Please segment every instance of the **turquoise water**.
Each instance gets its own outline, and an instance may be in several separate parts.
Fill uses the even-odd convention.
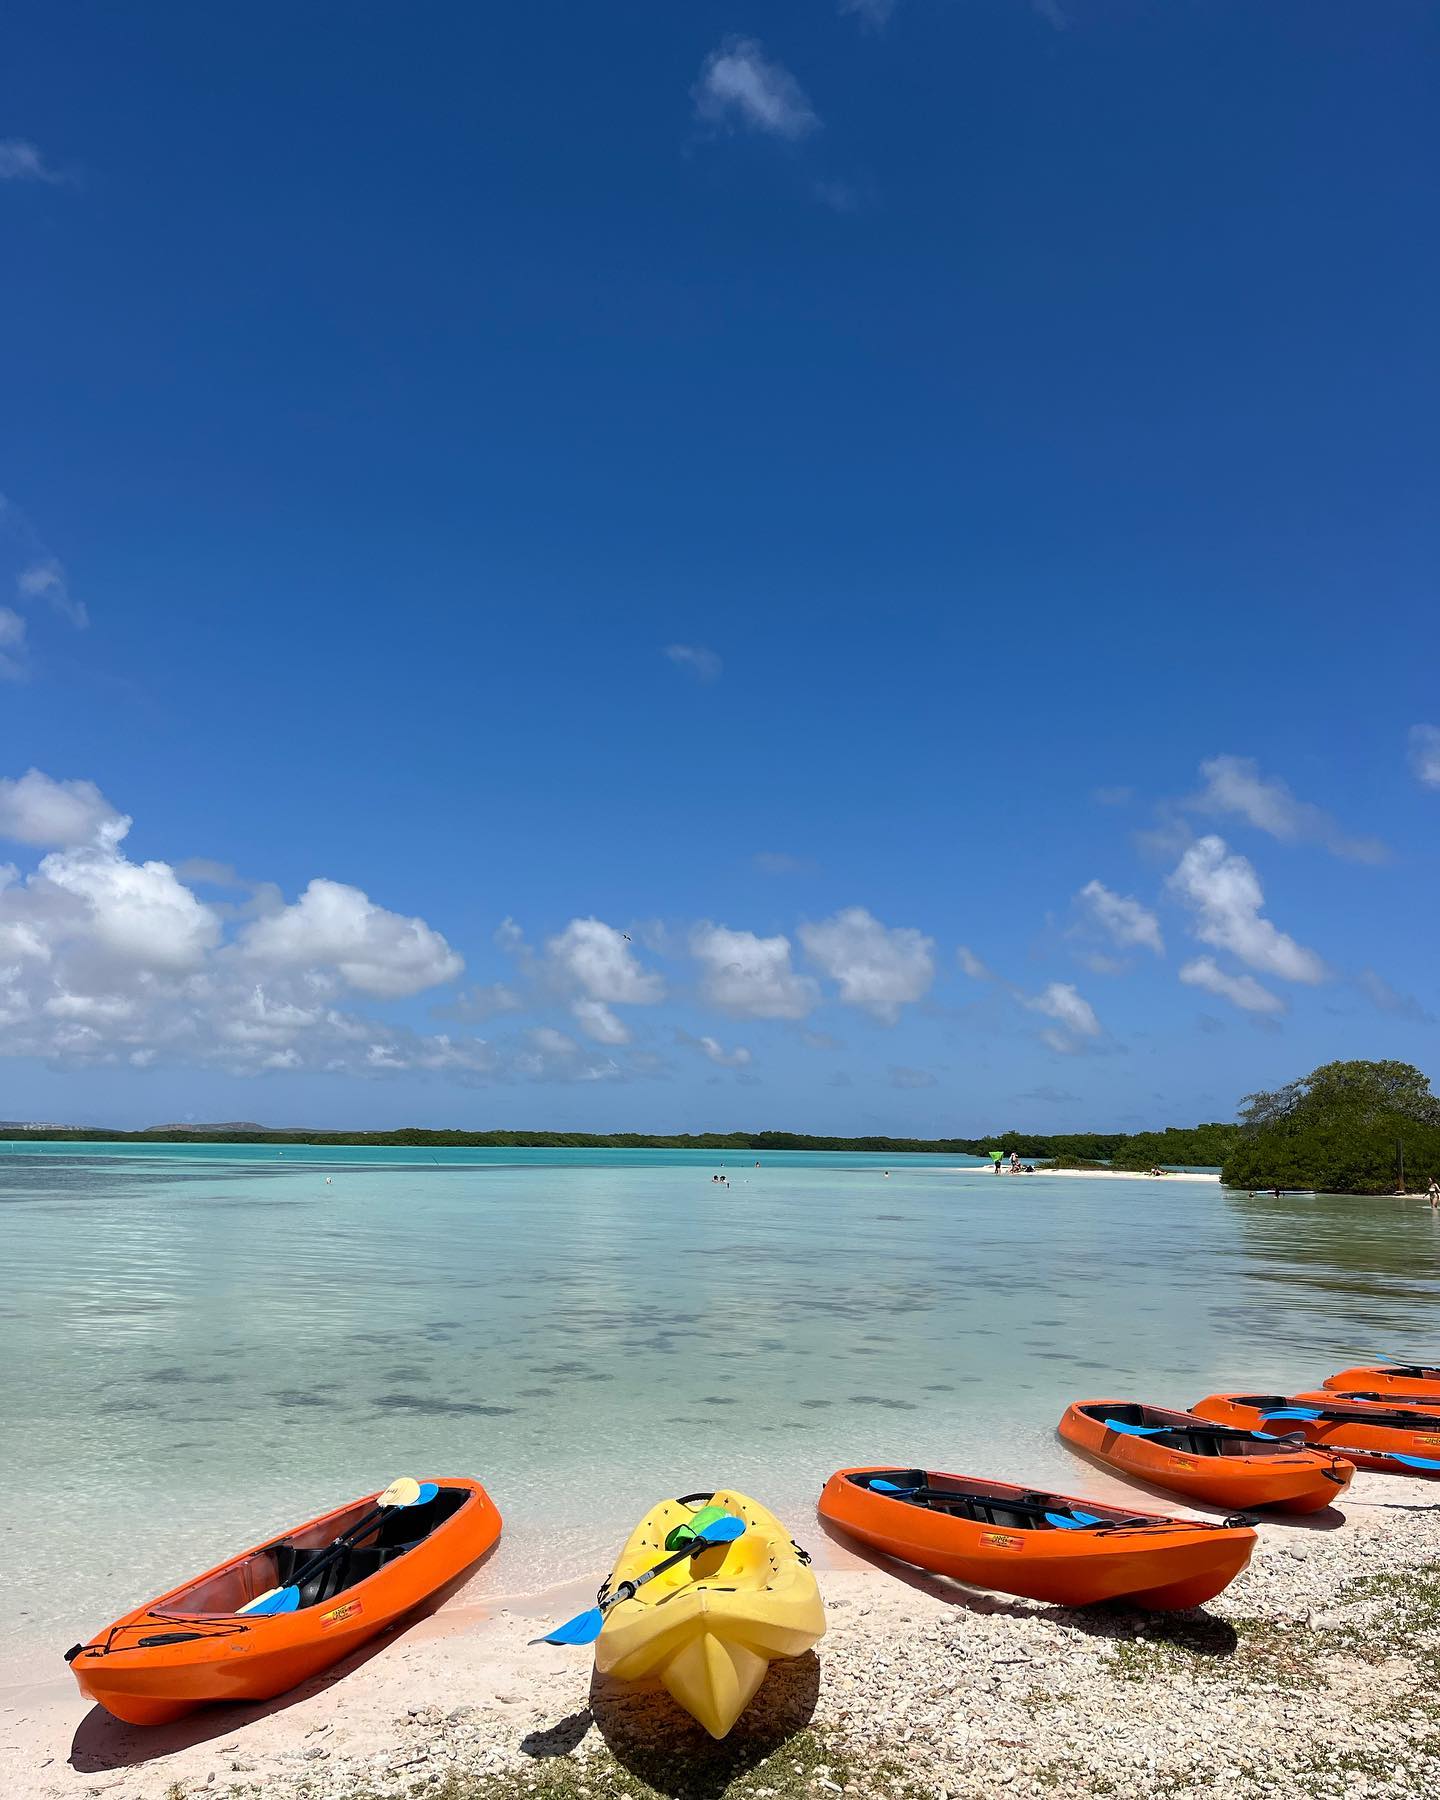
[[[4,1523],[10,1620],[56,1651],[187,1572],[397,1474],[477,1473],[508,1520],[501,1550],[477,1576],[477,1593],[515,1594],[604,1570],[619,1535],[654,1498],[726,1482],[757,1492],[814,1544],[813,1496],[841,1463],[895,1459],[1099,1492],[1105,1480],[1062,1450],[1052,1428],[1070,1398],[1133,1394],[1179,1404],[1220,1386],[1306,1386],[1368,1351],[1432,1354],[1440,1227],[1423,1204],[1229,1194],[1213,1183],[988,1176],[944,1158],[879,1160],[829,1155],[635,1151],[353,1152],[183,1146],[88,1153],[67,1145],[0,1156],[0,1218],[7,1274],[0,1296],[0,1459],[27,1499]]]

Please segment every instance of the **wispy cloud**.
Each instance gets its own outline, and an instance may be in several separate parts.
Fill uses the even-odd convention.
[[[1074,898],[1084,924],[1104,934],[1119,948],[1139,947],[1148,949],[1158,956],[1164,956],[1164,944],[1157,916],[1135,898],[1120,895],[1110,890],[1097,880],[1091,880]]]
[[[1051,1048],[1063,1054],[1072,1054],[1082,1047],[1082,1041],[1097,1038],[1102,1035],[1102,1027],[1093,1009],[1070,983],[1052,982],[1038,995],[1020,998],[1025,1006],[1055,1020],[1060,1029],[1047,1029],[1041,1032],[1042,1040]]]
[[[7,580],[13,571],[15,597],[28,609],[41,602],[77,629],[84,629],[90,623],[85,605],[71,594],[63,564],[49,550],[23,511],[0,493],[0,538],[6,546]],[[30,674],[29,657],[30,627],[23,613],[10,606],[0,604],[0,679],[23,680]]]
[[[748,1066],[752,1060],[752,1054],[748,1047],[739,1044],[728,1050],[712,1035],[695,1036],[678,1028],[675,1033],[676,1042],[698,1050],[707,1060],[719,1067],[740,1069]]]
[[[913,1090],[933,1087],[937,1085],[937,1077],[930,1070],[902,1065],[891,1065],[888,1070],[890,1085],[895,1088],[903,1090]]]
[[[0,606],[0,679],[22,680],[26,673],[25,649],[26,621],[11,608]]]
[[[0,181],[34,181],[53,185],[64,184],[66,177],[48,165],[38,147],[32,141],[16,138],[0,140]]]
[[[85,604],[71,595],[64,569],[58,558],[45,556],[23,567],[17,578],[17,587],[23,597],[30,600],[41,600],[79,629],[85,629],[90,622]]]
[[[823,179],[813,182],[812,191],[817,200],[832,211],[844,215],[859,212],[870,204],[874,196],[873,187],[867,183],[863,184],[839,179]]]
[[[991,971],[983,961],[974,955],[968,946],[962,945],[957,948],[956,956],[963,973],[972,979],[986,981],[993,979]]]
[[[724,667],[722,658],[712,649],[704,645],[673,643],[665,647],[663,654],[676,666],[688,669],[701,681],[712,682],[720,678]]]
[[[812,859],[781,852],[757,852],[752,859],[755,866],[762,873],[777,876],[804,875],[816,873],[817,865]]]
[[[1248,974],[1233,975],[1222,970],[1212,957],[1202,957],[1185,964],[1179,971],[1180,981],[1225,999],[1240,1009],[1253,1014],[1274,1015],[1287,1011],[1286,1002]]]
[[[731,36],[707,56],[692,93],[697,117],[711,127],[731,129],[741,128],[795,142],[817,130],[821,122],[795,77],[781,64],[767,57],[761,44],[753,38]]]
[[[1296,797],[1282,778],[1262,776],[1255,759],[1221,754],[1201,763],[1200,772],[1206,786],[1184,803],[1191,810],[1212,815],[1235,815],[1284,843],[1314,843],[1347,860],[1374,863],[1384,861],[1390,853],[1377,837],[1350,837],[1325,809]]]
[[[1378,1011],[1393,1017],[1404,1019],[1414,1023],[1435,1024],[1435,1016],[1412,995],[1399,991],[1372,969],[1365,969],[1355,979],[1355,984]]]
[[[864,26],[874,30],[882,30],[896,9],[899,0],[838,0],[838,10],[841,15],[855,16]]]
[[[1032,10],[1057,31],[1067,30],[1070,23],[1069,17],[1056,0],[1031,0]]]
[[[1409,759],[1412,772],[1423,786],[1440,788],[1440,728],[1430,724],[1417,724],[1411,727],[1409,735]]]

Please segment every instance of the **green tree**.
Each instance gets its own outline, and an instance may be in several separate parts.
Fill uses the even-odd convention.
[[[1422,1182],[1440,1172],[1440,1103],[1422,1072],[1404,1062],[1361,1060],[1329,1063],[1278,1090],[1247,1096],[1241,1107],[1241,1128],[1223,1165],[1222,1178],[1229,1186],[1254,1188],[1275,1186],[1341,1193],[1383,1193],[1395,1190],[1402,1155],[1408,1175]]]

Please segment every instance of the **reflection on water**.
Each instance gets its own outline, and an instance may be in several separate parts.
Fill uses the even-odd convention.
[[[0,1156],[9,1282],[0,1304],[0,1402],[6,1467],[23,1465],[51,1499],[32,1513],[8,1582],[25,1631],[62,1647],[126,1606],[246,1543],[400,1473],[478,1473],[508,1515],[505,1542],[479,1578],[482,1591],[510,1592],[603,1569],[620,1533],[656,1496],[728,1481],[762,1494],[810,1538],[813,1499],[828,1471],[846,1461],[921,1463],[1100,1493],[1106,1479],[1056,1445],[1053,1425],[1069,1399],[1127,1395],[1182,1405],[1217,1386],[1292,1390],[1379,1350],[1414,1355],[1429,1345],[1440,1231],[1428,1208],[1411,1202],[1225,1194],[1213,1185],[971,1176],[941,1158],[857,1169],[856,1158],[677,1153],[497,1153],[463,1162],[203,1157],[186,1145],[174,1154]],[[722,1193],[709,1174],[725,1162],[732,1184]]]

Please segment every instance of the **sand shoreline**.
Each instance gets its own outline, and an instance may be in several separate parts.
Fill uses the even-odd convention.
[[[1168,1170],[1160,1175],[1153,1175],[1147,1171],[1099,1169],[1057,1169],[1036,1162],[1033,1174],[1056,1178],[1075,1179],[1124,1180],[1220,1183],[1219,1173]],[[985,1165],[962,1165],[942,1171],[948,1173],[994,1176],[992,1167]],[[1000,1177],[1010,1176],[1013,1172],[1006,1166],[1001,1164]],[[1023,1171],[1018,1173],[1019,1178],[1023,1178]]]
[[[1430,1692],[1440,1588],[1419,1569],[1440,1564],[1440,1515],[1432,1482],[1359,1474],[1344,1503],[1346,1519],[1265,1523],[1252,1567],[1203,1612],[1166,1618],[1117,1612],[1076,1613],[949,1585],[896,1565],[881,1569],[834,1545],[822,1576],[830,1628],[818,1654],[775,1673],[741,1732],[769,1733],[749,1758],[763,1781],[770,1751],[779,1769],[801,1740],[850,1760],[849,1790],[880,1795],[1042,1793],[1057,1781],[1081,1793],[1124,1770],[1120,1792],[1272,1793],[1291,1776],[1291,1792],[1331,1791],[1331,1751],[1356,1770],[1373,1717],[1407,1707],[1405,1730],[1385,1748],[1390,1780],[1369,1792],[1431,1793],[1440,1774],[1440,1724]],[[117,1725],[83,1703],[66,1674],[0,1690],[0,1791],[10,1800],[52,1800],[104,1792],[112,1800],[161,1800],[172,1794],[307,1800],[422,1793],[452,1770],[482,1795],[579,1765],[596,1794],[650,1792],[650,1786],[605,1786],[616,1757],[635,1779],[668,1744],[677,1765],[715,1753],[663,1696],[610,1694],[592,1686],[589,1652],[529,1646],[538,1618],[559,1618],[589,1595],[574,1585],[498,1603],[456,1600],[399,1633],[328,1684],[314,1683],[267,1709],[213,1709],[149,1734]],[[1431,1610],[1414,1610],[1414,1589],[1427,1582]],[[822,1535],[813,1521],[797,1521],[808,1540]]]

